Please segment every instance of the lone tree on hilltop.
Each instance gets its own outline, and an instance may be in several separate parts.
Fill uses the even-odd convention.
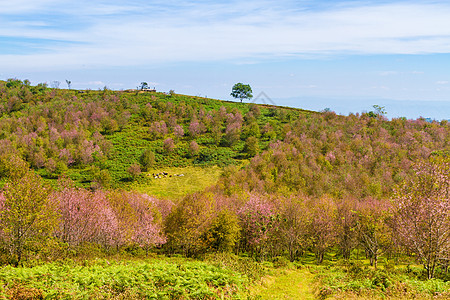
[[[252,90],[249,84],[238,83],[233,86],[231,96],[235,98],[239,98],[242,104],[242,100],[245,99],[250,99],[253,97],[252,92]]]
[[[147,82],[141,82],[140,86],[139,87],[140,91],[141,90],[149,89],[149,86]]]

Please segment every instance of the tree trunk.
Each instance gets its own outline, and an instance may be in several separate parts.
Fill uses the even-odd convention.
[[[343,258],[347,260],[350,259],[351,251],[348,247],[342,247],[341,250]]]
[[[323,262],[324,254],[325,251],[321,250],[317,250],[319,251],[316,251],[316,259],[318,264],[321,264]]]

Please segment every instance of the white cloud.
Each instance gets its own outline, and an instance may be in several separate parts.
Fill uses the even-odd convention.
[[[90,85],[105,85],[105,83],[101,81],[91,81],[86,84]]]
[[[439,85],[445,85],[449,84],[449,81],[437,81],[436,84]]]
[[[36,12],[44,10],[46,7],[50,7],[54,5],[58,5],[65,1],[47,0],[32,0],[34,1],[26,0],[13,0],[15,1],[7,0],[0,0],[0,6],[1,8],[0,15],[17,14],[21,14],[31,12]]]
[[[371,89],[376,90],[382,90],[387,91],[391,90],[391,88],[387,86],[383,85],[379,86],[372,86]]]
[[[424,74],[424,72],[420,71],[410,71],[406,72],[392,71],[383,71],[378,73],[380,74],[378,75],[382,76],[386,76],[401,75],[407,74],[418,75]]]
[[[230,4],[222,3],[167,1],[169,2],[119,1],[106,2],[102,1],[57,2],[49,0],[29,1],[19,0],[25,12],[49,9],[75,19],[83,25],[80,29],[44,28],[24,22],[18,26],[11,21],[0,28],[0,36],[7,36],[72,41],[79,44],[42,44],[46,52],[23,55],[0,55],[0,65],[7,69],[20,68],[58,68],[113,65],[118,66],[159,64],[164,62],[187,61],[236,60],[241,62],[256,61],[267,58],[328,56],[338,54],[407,54],[450,53],[450,4],[439,4],[399,3],[364,6],[337,6],[327,10],[305,10],[289,1],[281,1],[276,6],[270,1],[234,1]],[[11,1],[0,1],[6,8],[0,14],[21,12]]]
[[[379,73],[379,75],[384,76],[396,75],[400,73],[396,71],[383,71]]]
[[[299,88],[306,89],[314,89],[318,87],[317,85],[311,84],[309,85],[303,85],[299,86]]]

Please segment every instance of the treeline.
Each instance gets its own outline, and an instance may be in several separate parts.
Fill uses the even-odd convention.
[[[380,255],[391,258],[408,255],[423,264],[427,278],[448,276],[450,244],[450,161],[448,157],[436,157],[415,165],[411,177],[398,187],[390,200],[382,200],[371,197],[360,199],[353,197],[335,198],[325,195],[318,197],[298,193],[285,196],[278,194],[264,194],[249,192],[227,195],[217,188],[187,196],[177,204],[133,192],[115,191],[91,191],[74,187],[70,180],[61,178],[57,187],[53,189],[46,185],[39,176],[27,170],[25,162],[13,156],[1,160],[2,171],[9,178],[0,196],[0,233],[3,263],[19,264],[25,258],[55,258],[63,256],[76,256],[87,249],[108,252],[143,250],[148,251],[155,247],[168,254],[179,253],[188,256],[200,256],[209,252],[233,252],[239,254],[246,253],[259,261],[280,256],[293,261],[313,252],[318,263],[322,263],[327,252],[333,250],[342,258],[349,259],[361,251],[376,269]]]
[[[310,196],[300,192],[286,196],[279,194],[263,194],[255,192],[242,191],[231,196],[211,191],[186,197],[182,202],[175,206],[165,222],[167,239],[165,249],[190,255],[205,251],[234,251],[238,253],[248,253],[260,260],[281,256],[288,257],[292,262],[310,252],[315,254],[318,263],[323,262],[325,253],[332,250],[344,259],[350,259],[357,249],[363,250],[364,256],[370,259],[370,264],[376,268],[379,256],[392,259],[405,255],[410,255],[424,266],[428,279],[434,276],[436,268],[440,266],[441,275],[448,276],[450,252],[450,157],[437,157],[415,164],[412,168],[412,175],[396,188],[390,199],[379,199],[372,197],[358,198],[350,196],[339,198],[335,198],[328,195]]]
[[[448,153],[450,146],[450,126],[446,121],[429,123],[422,119],[408,120],[400,118],[389,121],[382,116],[370,117],[370,114],[353,114],[347,117],[339,116],[332,112],[312,115],[299,115],[295,121],[284,125],[284,133],[281,139],[270,143],[267,150],[251,159],[250,164],[241,170],[230,168],[226,170],[221,184],[224,190],[230,194],[240,190],[247,190],[262,193],[276,193],[287,194],[298,191],[313,196],[329,195],[335,198],[354,197],[358,198],[373,197],[378,199],[390,197],[394,186],[406,179],[412,174],[412,167],[414,163],[442,153]]]
[[[100,190],[92,191],[85,189],[76,188],[71,180],[64,177],[60,178],[55,188],[50,187],[36,174],[28,168],[26,163],[16,156],[3,156],[0,161],[1,173],[9,179],[0,194],[0,242],[1,263],[9,263],[17,266],[25,258],[46,258],[57,259],[79,253],[79,249],[85,249],[90,247],[112,251],[128,247],[141,247],[147,251],[156,245],[164,244],[166,240],[162,228],[163,218],[169,213],[171,206],[170,202],[158,200],[152,197],[133,192]]]

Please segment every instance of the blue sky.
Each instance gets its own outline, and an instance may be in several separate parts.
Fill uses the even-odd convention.
[[[232,85],[237,82],[250,83],[256,96],[263,91],[278,104],[319,110],[328,107],[342,114],[370,110],[373,104],[384,104],[390,116],[450,118],[450,1],[354,1],[305,0],[187,1],[170,0],[164,1],[33,0],[0,1],[0,79],[12,78],[29,79],[32,83],[60,81],[63,88],[66,79],[71,80],[73,88],[103,88],[120,89],[135,88],[142,80],[162,91],[174,90],[179,93],[204,96],[228,100]]]

